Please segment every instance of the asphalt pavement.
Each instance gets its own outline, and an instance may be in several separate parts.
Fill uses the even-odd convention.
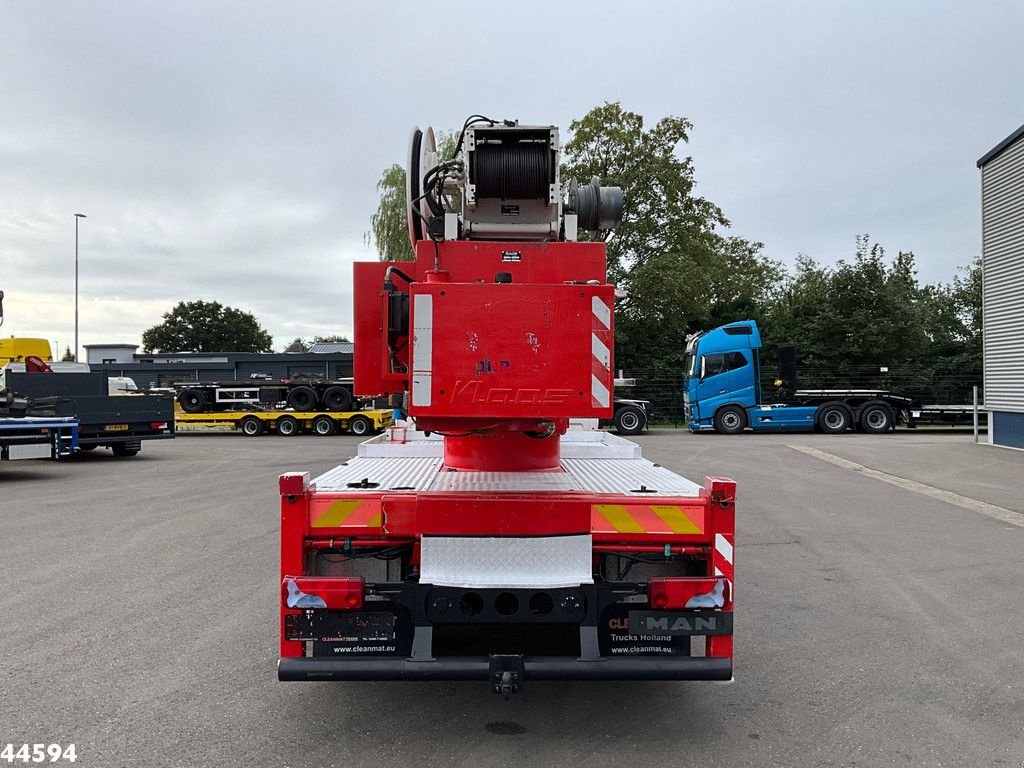
[[[13,461],[0,467],[0,743],[76,743],[79,766],[475,766],[1021,766],[1024,760],[1024,528],[795,450],[799,445],[928,486],[1024,514],[1024,453],[973,445],[968,434],[716,436],[664,429],[638,438],[648,457],[698,482],[706,475],[730,475],[738,482],[735,683],[535,683],[507,703],[480,683],[277,683],[278,473],[292,469],[319,473],[352,455],[355,438],[191,435],[147,446],[137,458],[115,460],[105,449],[64,464]]]

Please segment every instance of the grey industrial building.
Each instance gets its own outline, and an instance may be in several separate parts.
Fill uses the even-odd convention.
[[[140,388],[159,386],[164,387],[180,382],[193,381],[244,380],[267,377],[277,379],[305,376],[338,379],[352,376],[353,347],[351,343],[314,344],[307,352],[289,353],[202,353],[196,352],[174,353],[138,353],[137,346],[125,344],[99,344],[85,345],[88,363],[93,371],[105,371],[108,376],[124,376],[132,378]]]
[[[1024,126],[1023,125],[976,162],[981,172],[982,206],[983,330],[985,408],[989,413],[989,440],[996,445],[1024,449]]]

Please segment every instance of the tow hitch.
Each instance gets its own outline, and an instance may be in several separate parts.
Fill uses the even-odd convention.
[[[493,692],[502,695],[507,701],[513,693],[521,693],[524,679],[524,664],[522,655],[490,655],[489,660],[489,669]]]

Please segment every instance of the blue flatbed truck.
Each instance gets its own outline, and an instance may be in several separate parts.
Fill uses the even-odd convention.
[[[796,389],[780,398],[786,402],[770,402],[761,387],[760,333],[756,322],[745,319],[691,337],[687,343],[684,391],[684,417],[692,432],[715,430],[723,434],[738,434],[748,428],[757,431],[789,431],[816,430],[837,435],[856,428],[872,434],[892,431],[899,422],[913,428],[921,421],[936,423],[964,423],[972,417],[970,406],[923,406],[911,398],[886,390],[858,389]]]

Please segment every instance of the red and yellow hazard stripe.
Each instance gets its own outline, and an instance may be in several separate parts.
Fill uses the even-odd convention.
[[[657,534],[702,534],[704,530],[704,508],[699,506],[691,507],[677,505],[602,504],[593,504],[591,508],[592,533]]]
[[[310,509],[310,528],[380,528],[382,524],[381,503],[379,498],[344,498],[333,499],[313,500]]]

